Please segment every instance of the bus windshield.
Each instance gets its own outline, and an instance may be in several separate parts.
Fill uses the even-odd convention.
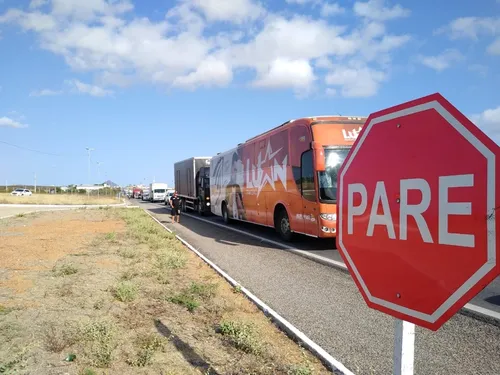
[[[325,148],[325,160],[326,170],[318,172],[319,189],[320,201],[335,203],[337,200],[337,178],[338,172],[342,164],[349,152],[349,148],[331,149]]]

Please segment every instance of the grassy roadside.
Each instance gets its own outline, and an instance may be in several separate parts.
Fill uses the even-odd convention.
[[[82,231],[85,243],[76,244],[56,258],[50,256],[42,270],[37,262],[35,268],[22,271],[24,280],[31,280],[33,286],[22,293],[9,292],[9,298],[4,298],[8,289],[2,282],[2,276],[9,268],[2,269],[2,264],[10,264],[8,258],[3,262],[0,243],[0,336],[7,339],[0,346],[0,374],[18,371],[41,374],[179,374],[274,374],[300,375],[329,373],[318,360],[297,345],[276,328],[255,306],[141,210],[103,209],[37,215],[35,219],[28,217],[16,218],[4,232],[25,230],[25,225],[53,227],[53,221],[71,223]],[[26,236],[11,236],[9,246],[26,242]],[[60,246],[58,240],[69,243],[56,234],[53,248]],[[20,269],[13,257],[12,269]],[[92,224],[86,231],[83,227],[86,222]],[[39,233],[47,236],[45,227]],[[38,240],[33,233],[32,241]]]
[[[79,205],[96,205],[101,204],[103,205],[123,203],[113,196],[92,196],[72,194],[34,194],[31,196],[13,196],[8,193],[0,193],[0,204],[35,204],[72,205],[70,204]]]

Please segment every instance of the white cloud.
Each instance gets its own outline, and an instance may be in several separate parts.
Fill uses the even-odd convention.
[[[286,0],[287,3],[292,4],[304,5],[310,3],[314,3],[317,1],[315,0]]]
[[[480,37],[497,37],[487,48],[487,52],[492,55],[500,55],[500,17],[461,17],[452,21],[447,25],[436,30],[434,34],[447,34],[451,40],[460,39],[468,39],[476,41],[480,40]]]
[[[0,127],[20,128],[25,128],[29,126],[20,122],[4,116],[5,117],[0,117]]]
[[[321,8],[320,15],[324,17],[328,17],[334,15],[341,14],[345,12],[345,8],[343,8],[336,3],[323,3]]]
[[[259,71],[257,79],[252,83],[254,87],[273,88],[286,88],[303,89],[307,91],[316,78],[314,75],[313,69],[307,60],[291,60],[279,58],[272,62],[266,69],[262,69]]]
[[[31,0],[30,5],[29,3],[29,8],[32,9],[36,9],[41,7],[47,4],[48,4],[49,0]]]
[[[232,70],[225,62],[209,56],[206,60],[202,61],[195,71],[190,73],[187,75],[178,77],[174,80],[173,85],[178,87],[182,87],[190,89],[194,89],[199,86],[227,86],[232,80]]]
[[[500,145],[500,106],[493,109],[488,109],[481,113],[470,116],[471,120],[478,126],[491,138],[498,144]]]
[[[229,1],[225,0],[189,0],[191,1],[186,1],[202,12],[209,21],[228,21],[236,23],[240,23],[249,20],[253,20],[262,16],[266,13],[265,9],[258,3],[251,0],[233,0]]]
[[[326,88],[325,92],[327,96],[336,96],[337,94],[337,90],[336,90],[332,88]]]
[[[30,92],[29,96],[53,96],[62,94],[62,91],[58,91],[49,89],[44,89],[40,90],[35,90],[31,92]]]
[[[25,30],[29,31],[42,32],[46,32],[55,29],[57,24],[55,19],[50,15],[44,14],[37,11],[29,13],[21,11],[17,9],[9,9],[5,14],[0,16],[0,23],[17,23]]]
[[[83,1],[79,0],[51,0],[52,6],[52,14],[57,17],[71,18],[77,20],[85,20],[87,21],[95,19],[99,16],[108,16],[125,13],[130,11],[134,8],[131,2],[127,0],[87,0]]]
[[[322,0],[286,0],[287,3],[292,4],[303,5],[301,6],[308,5],[315,7],[320,6],[320,13],[322,17],[327,17],[338,14],[341,14],[345,12],[345,8],[342,8],[339,4],[335,3],[326,2]]]
[[[234,80],[233,69],[256,76],[249,79],[252,87],[304,89],[314,82],[324,82],[324,74],[333,74],[343,67],[348,73],[360,69],[360,74],[374,73],[366,92],[374,93],[391,69],[392,53],[406,44],[411,38],[407,35],[393,35],[385,28],[384,21],[408,15],[408,11],[398,5],[389,7],[380,0],[356,3],[357,15],[363,18],[350,27],[334,24],[326,20],[293,14],[286,16],[266,10],[260,1],[252,0],[225,1],[221,0],[180,0],[168,11],[163,19],[154,20],[134,15],[132,2],[128,0],[49,0],[32,2],[31,10],[10,9],[0,16],[0,25],[8,23],[34,33],[41,48],[61,57],[75,71],[87,73],[93,77],[92,85],[75,80],[71,81],[72,90],[98,96],[112,95],[112,86],[124,87],[142,82],[183,89],[194,89],[201,86],[224,87]],[[324,17],[345,11],[335,3],[316,0],[290,0],[288,1],[319,9]],[[340,86],[337,92],[349,95],[363,90],[353,88],[353,83],[347,80],[345,90]],[[322,60],[332,64],[322,68],[312,61]],[[219,23],[224,21],[224,29]]]
[[[99,97],[109,96],[113,94],[113,91],[105,89],[101,87],[81,82],[81,81],[75,79],[73,80],[69,80],[64,83],[66,83],[74,88],[77,92],[90,95],[92,96]]]
[[[345,97],[368,97],[373,95],[378,91],[379,85],[388,77],[384,72],[375,70],[361,64],[353,64],[353,66],[335,66],[330,73],[326,76],[325,80],[328,85],[337,86],[341,86],[341,94]]]
[[[359,16],[369,19],[377,21],[386,21],[398,18],[408,17],[411,13],[409,9],[404,8],[398,4],[392,7],[385,7],[385,0],[370,0],[366,2],[355,2],[353,9],[355,13]]]
[[[477,40],[480,35],[495,35],[500,34],[500,17],[461,17],[452,21],[446,26],[439,28],[436,32],[437,34],[444,33],[448,34],[451,39],[457,39],[464,38]]]
[[[454,49],[449,49],[444,51],[438,55],[434,56],[425,56],[419,55],[418,59],[420,63],[430,68],[440,72],[450,67],[455,63],[463,60],[463,56],[458,50]]]
[[[357,41],[341,36],[344,29],[329,25],[324,20],[312,20],[306,17],[298,16],[288,19],[279,16],[268,19],[262,30],[257,34],[253,40],[247,43],[234,44],[227,52],[236,66],[251,66],[255,67],[266,66],[277,58],[282,58],[294,60],[317,58],[326,55],[346,56],[355,53],[358,49]]]
[[[500,38],[497,38],[495,41],[488,46],[487,51],[489,53],[492,55],[500,55]]]

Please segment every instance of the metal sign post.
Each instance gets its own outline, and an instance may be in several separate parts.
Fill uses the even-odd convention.
[[[415,324],[399,319],[395,319],[394,349],[393,361],[393,375],[414,375],[414,354],[415,332]]]

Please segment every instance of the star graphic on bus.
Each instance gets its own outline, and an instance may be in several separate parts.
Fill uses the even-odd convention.
[[[283,146],[277,150],[273,152],[271,142],[268,142],[266,152],[264,156],[264,160],[261,161],[261,154],[259,153],[257,170],[258,174],[257,175],[262,177],[259,179],[258,186],[257,197],[259,196],[261,191],[267,182],[275,191],[275,182],[279,177],[282,182],[286,191],[286,165],[288,156],[285,156],[281,167],[275,157],[283,148]],[[261,167],[269,162],[273,163],[269,167],[269,171],[271,175],[264,173]],[[272,162],[274,159],[274,163]],[[254,186],[256,185],[254,182]]]

